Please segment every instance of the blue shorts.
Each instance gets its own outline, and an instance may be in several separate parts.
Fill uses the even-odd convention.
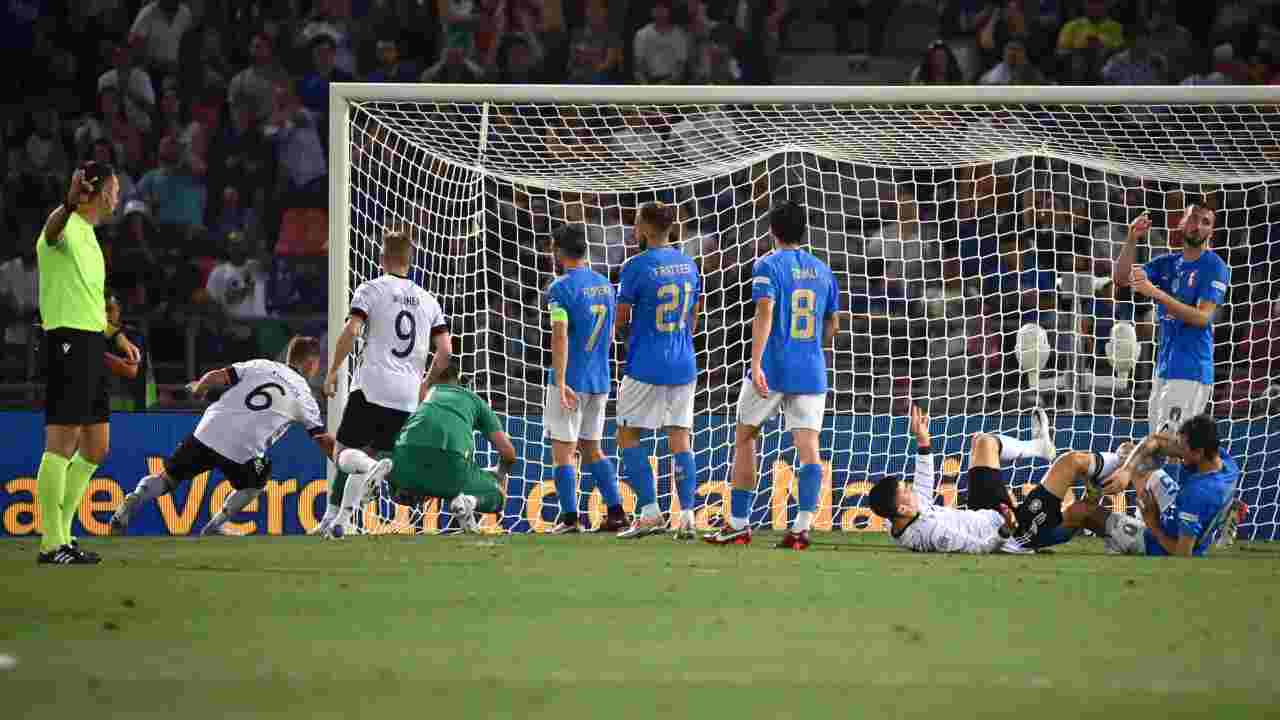
[[[1036,534],[1031,540],[1029,546],[1034,549],[1038,549],[1045,548],[1065,543],[1071,540],[1076,533],[1076,530],[1067,528],[1060,525],[1055,527],[1043,529]]]

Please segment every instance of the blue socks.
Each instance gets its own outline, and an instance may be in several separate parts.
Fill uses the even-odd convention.
[[[733,488],[731,492],[730,503],[730,520],[743,519],[749,520],[752,505],[754,498],[754,492],[750,491]]]
[[[561,513],[568,515],[577,515],[577,498],[576,479],[574,467],[570,465],[555,466],[554,473],[554,480]]]
[[[637,509],[656,503],[656,482],[649,461],[648,453],[641,445],[633,448],[623,449],[621,453],[622,457],[623,469],[626,474],[628,483],[636,494],[637,500]]]
[[[817,510],[822,478],[822,467],[819,463],[800,466],[797,482],[798,508],[801,511],[815,512]]]
[[[688,452],[674,454],[675,483],[677,495],[681,509],[692,510],[694,505],[697,479],[697,469],[693,453]]]
[[[613,463],[607,459],[603,459],[597,462],[587,465],[582,468],[591,475],[595,485],[599,490],[603,501],[606,507],[615,507],[621,505],[621,499],[619,494],[617,477]]]

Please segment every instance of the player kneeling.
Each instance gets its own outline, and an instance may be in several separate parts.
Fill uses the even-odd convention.
[[[458,516],[462,528],[470,533],[480,531],[475,513],[501,513],[504,504],[507,475],[518,459],[514,448],[493,410],[477,394],[462,386],[459,367],[452,363],[441,372],[437,383],[429,388],[423,402],[406,422],[395,443],[392,458],[374,461],[358,451],[344,450],[338,462],[354,471],[348,477],[337,522],[325,533],[326,537],[339,538],[348,531],[355,509],[361,507],[368,492],[386,478],[398,503],[415,507],[431,497],[449,501],[450,511]],[[484,434],[502,458],[496,471],[482,469],[473,461],[475,431]]]
[[[323,355],[318,339],[297,336],[290,341],[287,354],[288,364],[262,359],[233,364],[226,368],[212,371],[187,387],[197,398],[212,388],[228,387],[221,397],[205,411],[194,433],[181,442],[160,473],[142,478],[134,491],[127,496],[110,521],[112,533],[123,533],[140,507],[200,473],[215,469],[220,470],[235,490],[201,532],[204,536],[218,533],[225,522],[255,499],[270,479],[270,462],[264,455],[291,423],[301,423],[327,457],[333,452],[334,438],[324,430],[319,409],[307,381],[318,374]]]
[[[1203,555],[1213,546],[1234,508],[1234,499],[1240,476],[1239,468],[1231,456],[1221,448],[1215,420],[1206,415],[1198,415],[1182,424],[1176,437],[1160,434],[1149,436],[1133,452],[1108,488],[1112,491],[1121,490],[1132,483],[1139,499],[1142,519],[1107,510],[1099,505],[1080,503],[1068,510],[1068,521],[1105,536],[1106,551],[1113,554],[1161,556],[1174,555],[1186,557]],[[1182,460],[1180,478],[1176,481],[1161,468],[1166,456]]]

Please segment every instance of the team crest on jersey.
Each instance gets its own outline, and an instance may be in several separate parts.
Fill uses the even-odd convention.
[[[1038,498],[1032,498],[1029,503],[1028,508],[1031,513],[1038,513],[1041,509],[1042,505],[1042,501]]]
[[[1188,277],[1188,288],[1194,288],[1195,284],[1196,277],[1197,271],[1192,271]]]

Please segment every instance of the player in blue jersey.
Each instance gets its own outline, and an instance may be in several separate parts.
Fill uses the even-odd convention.
[[[1151,298],[1157,305],[1160,334],[1156,363],[1148,409],[1151,433],[1170,432],[1185,420],[1203,413],[1212,395],[1213,371],[1213,317],[1216,309],[1225,299],[1230,282],[1230,269],[1218,255],[1208,248],[1214,230],[1215,214],[1211,208],[1194,204],[1187,208],[1178,227],[1171,231],[1171,242],[1181,237],[1183,251],[1155,257],[1142,268],[1133,267],[1137,241],[1148,233],[1152,222],[1146,212],[1134,220],[1114,270],[1115,283]]]
[[[629,528],[619,533],[618,538],[637,538],[663,531],[666,526],[656,501],[656,483],[647,450],[640,446],[641,431],[664,429],[674,458],[676,490],[681,509],[680,516],[671,520],[677,539],[695,538],[693,507],[697,468],[690,444],[696,373],[693,338],[700,309],[701,277],[695,261],[671,245],[676,216],[675,208],[661,203],[645,203],[638,212],[634,233],[642,250],[622,267],[617,313],[619,327],[629,327],[626,366],[618,397],[618,438],[624,472],[637,497],[640,513]]]
[[[552,336],[552,363],[544,403],[544,428],[552,443],[555,485],[561,512],[552,534],[576,533],[589,529],[578,515],[576,471],[572,463],[575,448],[580,452],[583,470],[591,474],[609,511],[599,531],[618,531],[627,525],[618,492],[616,470],[601,448],[611,377],[610,361],[616,306],[614,289],[608,278],[589,268],[585,259],[588,251],[586,233],[580,225],[564,225],[554,234],[555,252],[565,272],[546,289],[546,302],[551,316]]]
[[[1113,481],[1121,487],[1131,483],[1137,492],[1142,512],[1141,519],[1082,502],[1068,509],[1069,523],[1080,525],[1106,537],[1106,550],[1112,554],[1202,556],[1215,543],[1231,514],[1241,472],[1231,455],[1221,448],[1216,423],[1211,416],[1199,415],[1183,422],[1176,435],[1154,434],[1145,439],[1133,452]],[[1176,481],[1161,469],[1165,456],[1182,461],[1181,477]]]
[[[730,505],[726,526],[704,538],[712,544],[749,544],[751,537],[749,517],[756,487],[756,440],[762,425],[782,412],[800,461],[797,488],[799,510],[791,528],[778,546],[802,551],[809,546],[808,534],[817,508],[822,479],[818,439],[823,424],[827,388],[827,365],[825,351],[836,331],[839,288],[829,267],[803,248],[807,232],[806,209],[789,200],[770,210],[770,227],[775,249],[755,262],[752,280],[752,298],[755,302],[749,375],[743,380],[738,401]]]

